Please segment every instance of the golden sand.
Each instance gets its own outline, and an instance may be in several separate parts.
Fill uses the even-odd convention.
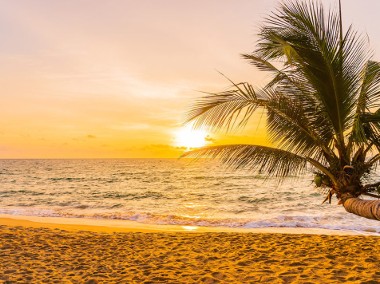
[[[277,234],[233,233],[213,232],[205,233],[167,232],[114,232],[73,230],[63,226],[64,230],[52,227],[46,228],[39,226],[18,226],[10,222],[0,226],[0,283],[311,283],[380,283],[380,237],[366,236],[344,236]]]

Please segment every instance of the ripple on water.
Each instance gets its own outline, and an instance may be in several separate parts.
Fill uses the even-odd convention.
[[[333,199],[333,204],[321,204],[324,198],[310,183],[312,179],[312,173],[302,177],[285,179],[280,185],[277,179],[270,178],[250,172],[227,170],[214,161],[202,161],[198,163],[190,163],[183,160],[171,159],[150,160],[146,159],[127,159],[123,160],[0,160],[0,172],[2,185],[0,192],[0,212],[7,212],[11,214],[24,214],[50,216],[62,216],[98,218],[119,218],[144,222],[173,223],[193,225],[199,224],[233,226],[288,226],[350,228],[361,230],[379,230],[377,223],[346,213]],[[194,207],[188,206],[190,201]]]

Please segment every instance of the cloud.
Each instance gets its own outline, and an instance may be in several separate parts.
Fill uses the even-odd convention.
[[[216,142],[216,139],[212,138],[212,137],[208,135],[205,137],[205,141],[213,143]]]
[[[145,146],[140,149],[145,150],[176,150],[176,151],[180,150],[184,150],[188,149],[185,147],[181,147],[175,146],[164,144],[151,144],[146,146]]]

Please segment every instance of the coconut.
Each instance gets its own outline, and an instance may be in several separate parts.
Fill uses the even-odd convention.
[[[314,181],[317,187],[321,187],[322,183],[322,179],[321,175],[317,174],[314,176]]]

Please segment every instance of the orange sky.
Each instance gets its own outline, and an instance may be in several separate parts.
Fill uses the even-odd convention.
[[[260,73],[240,58],[240,53],[248,53],[254,49],[256,34],[264,16],[275,8],[277,0],[216,0],[194,1],[162,0],[158,1],[140,0],[121,0],[105,1],[83,0],[54,1],[48,0],[22,0],[12,1],[0,0],[0,81],[1,91],[0,118],[0,158],[99,158],[178,157],[183,150],[176,143],[176,134],[191,102],[201,95],[197,90],[208,91],[220,91],[230,84],[216,71],[221,71],[235,81],[248,81],[259,87],[265,80],[266,74]],[[380,0],[357,1],[353,0],[343,0],[344,20],[368,34],[377,59],[380,51],[380,39],[379,20],[372,14],[380,10]],[[232,134],[224,138],[215,132],[206,134],[216,143],[265,143],[263,127],[252,126],[241,132]],[[324,0],[328,5],[337,1]],[[254,119],[259,119],[260,113]]]

